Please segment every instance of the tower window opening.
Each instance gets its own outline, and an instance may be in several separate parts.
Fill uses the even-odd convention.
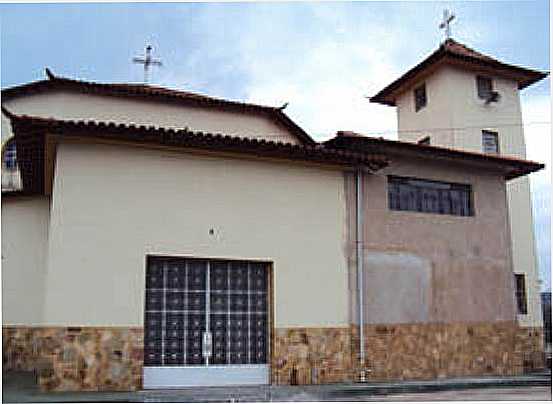
[[[426,88],[425,84],[422,84],[422,85],[416,88],[415,88],[414,92],[415,104],[415,109],[417,112],[421,109],[425,107],[427,104],[427,99]]]
[[[493,131],[483,130],[482,133],[482,147],[484,153],[493,154],[499,154],[499,146],[498,133]]]
[[[493,89],[493,83],[491,78],[482,76],[477,76],[476,79],[478,97],[482,99],[488,100],[492,95]]]
[[[517,305],[517,310],[519,314],[527,314],[527,303],[525,279],[525,274],[515,274],[516,299]]]

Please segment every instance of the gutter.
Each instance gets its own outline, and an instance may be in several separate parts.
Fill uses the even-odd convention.
[[[366,382],[365,367],[364,325],[364,304],[363,293],[364,289],[363,270],[363,199],[362,188],[363,172],[359,167],[356,171],[356,255],[356,267],[357,275],[358,297],[359,329],[359,362],[361,366],[359,377],[359,382]]]

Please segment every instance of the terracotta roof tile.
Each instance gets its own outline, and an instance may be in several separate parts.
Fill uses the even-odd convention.
[[[423,78],[431,69],[444,63],[449,64],[460,65],[468,69],[482,70],[517,81],[520,90],[546,77],[548,73],[508,64],[498,61],[498,60],[474,50],[452,39],[448,39],[441,44],[440,47],[429,56],[383,89],[371,98],[370,96],[370,101],[387,105],[395,106],[397,96]]]
[[[491,57],[474,50],[450,38],[444,41],[443,45],[447,51],[463,56],[479,59],[486,61],[490,61],[499,62],[499,61]]]
[[[23,189],[27,192],[43,193],[44,189],[44,176],[42,172],[44,155],[43,149],[45,144],[44,134],[56,134],[69,137],[89,137],[95,139],[105,139],[144,144],[161,145],[179,148],[242,154],[255,157],[305,161],[321,164],[349,167],[363,166],[372,171],[378,170],[388,164],[388,160],[383,155],[326,147],[322,144],[298,145],[261,139],[237,137],[219,134],[196,132],[185,129],[180,130],[93,121],[71,121],[16,115],[2,107],[2,111],[10,119],[14,132],[23,185]]]
[[[55,76],[50,70],[46,68],[47,79],[9,88],[2,90],[2,99],[7,100],[26,95],[51,90],[62,89],[113,96],[140,98],[165,102],[176,102],[181,104],[222,109],[246,113],[260,114],[287,128],[303,143],[312,145],[316,143],[307,133],[284,113],[282,107],[274,107],[223,99],[185,91],[149,85],[125,83],[101,83],[78,80]]]
[[[406,152],[422,158],[433,159],[446,159],[450,161],[455,161],[493,167],[497,167],[501,166],[505,171],[505,178],[510,179],[533,172],[538,171],[544,168],[544,164],[532,161],[522,159],[511,156],[487,154],[445,147],[394,140],[367,136],[357,133],[349,131],[339,131],[335,137],[325,142],[325,145],[335,148],[340,148],[360,152],[366,150],[370,150],[374,153],[379,153],[387,156],[393,161],[394,159],[392,155],[398,152]]]

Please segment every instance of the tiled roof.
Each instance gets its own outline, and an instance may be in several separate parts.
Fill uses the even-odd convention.
[[[474,69],[486,72],[514,80],[518,83],[518,88],[522,89],[546,77],[548,73],[508,64],[499,61],[491,57],[476,51],[452,39],[446,39],[435,52],[411,69],[399,78],[387,86],[374,96],[370,98],[371,102],[379,103],[395,107],[396,97],[423,77],[434,68],[444,63],[458,65],[468,69]]]
[[[62,89],[76,91],[83,93],[89,93],[113,96],[128,97],[176,103],[201,107],[216,108],[232,111],[262,115],[289,129],[302,143],[309,144],[316,143],[309,135],[283,112],[283,107],[274,107],[217,98],[201,94],[142,84],[116,83],[98,83],[72,79],[55,76],[50,70],[46,68],[47,79],[5,89],[1,91],[3,101],[30,94],[51,90],[58,90]]]
[[[320,144],[308,145],[297,145],[260,139],[238,137],[219,134],[196,132],[185,129],[180,130],[121,124],[110,122],[82,121],[69,121],[12,114],[3,107],[2,112],[10,118],[15,137],[19,164],[23,183],[23,190],[27,192],[42,193],[44,189],[44,177],[43,170],[44,160],[45,134],[55,134],[67,137],[80,138],[86,137],[101,140],[113,140],[139,143],[143,145],[161,145],[178,148],[241,154],[254,157],[312,162],[320,164],[350,167],[362,166],[371,171],[377,170],[386,166],[389,162],[384,156],[367,152],[361,153],[349,150],[337,149]]]
[[[349,131],[339,131],[335,137],[325,142],[325,145],[339,149],[361,152],[369,150],[373,153],[385,155],[393,162],[394,156],[399,154],[434,160],[445,160],[474,165],[485,168],[502,171],[506,179],[511,179],[543,169],[545,164],[509,156],[489,154],[467,151],[451,148],[372,137]]]
[[[499,61],[487,55],[485,55],[458,42],[450,38],[444,41],[443,45],[447,51],[463,56],[469,57],[486,61],[500,63]]]

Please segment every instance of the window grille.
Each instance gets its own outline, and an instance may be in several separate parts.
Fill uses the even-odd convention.
[[[472,190],[470,185],[450,183],[405,177],[392,176],[388,176],[388,190],[389,208],[392,210],[407,211],[462,216],[473,216],[472,197]]]

